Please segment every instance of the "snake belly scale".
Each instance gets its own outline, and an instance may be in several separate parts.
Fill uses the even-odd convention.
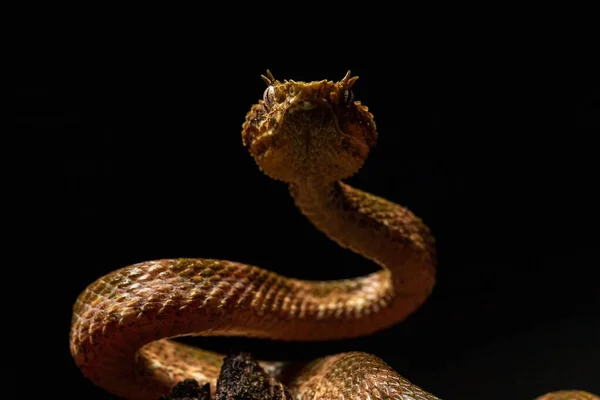
[[[262,99],[252,106],[242,127],[242,141],[264,174],[288,185],[295,205],[316,227],[341,246],[362,255],[382,267],[379,271],[358,278],[329,281],[307,281],[284,276],[253,266],[232,261],[209,259],[166,259],[143,262],[116,270],[96,280],[81,293],[74,304],[70,336],[70,351],[81,372],[95,384],[120,397],[133,400],[155,400],[185,378],[193,378],[202,383],[210,382],[213,395],[223,356],[168,339],[189,335],[234,335],[290,341],[330,340],[368,335],[402,321],[422,305],[434,288],[436,259],[434,240],[427,226],[409,210],[397,204],[345,184],[342,180],[356,173],[365,161],[377,138],[375,122],[367,107],[354,99],[352,88],[357,78],[348,74],[338,82],[322,80],[313,82],[277,81],[269,71],[263,78],[268,85]],[[438,399],[401,376],[377,356],[359,351],[325,356],[310,363],[284,381],[296,400],[326,399]],[[266,370],[276,376],[285,362],[260,362]],[[592,399],[597,397],[563,397],[560,393],[543,399]]]

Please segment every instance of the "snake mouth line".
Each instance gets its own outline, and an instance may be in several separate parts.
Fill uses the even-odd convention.
[[[254,139],[251,145],[251,151],[256,157],[261,158],[265,156],[267,152],[271,149],[273,141],[273,137],[274,133],[273,130],[269,130]]]

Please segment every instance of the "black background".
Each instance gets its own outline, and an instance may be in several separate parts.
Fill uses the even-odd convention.
[[[309,80],[342,78],[348,68],[359,77],[354,94],[374,113],[380,137],[364,168],[348,182],[409,207],[424,219],[437,237],[439,258],[438,281],[430,300],[405,322],[370,337],[333,343],[285,344],[228,338],[198,339],[194,343],[223,351],[246,348],[265,358],[310,358],[339,351],[362,350],[377,354],[410,380],[445,399],[530,399],[549,390],[578,388],[600,393],[598,380],[600,296],[594,274],[597,266],[597,177],[598,89],[589,49],[542,47],[538,43],[489,38],[469,42],[435,40],[435,47],[398,39],[397,47],[381,50],[363,45],[334,52],[328,44],[317,55],[308,44],[283,53],[239,37],[226,43],[211,42],[209,35],[198,42],[176,35],[143,37],[133,33],[105,45],[102,35],[55,52],[54,42],[42,43],[40,52],[31,51],[17,89],[17,129],[48,149],[50,164],[40,163],[35,174],[49,178],[49,191],[34,199],[52,220],[40,228],[57,253],[50,265],[40,265],[42,283],[52,287],[53,329],[33,341],[52,351],[54,364],[64,380],[59,392],[81,398],[112,398],[83,378],[69,356],[68,339],[71,305],[86,285],[107,272],[134,262],[171,257],[212,257],[247,262],[288,275],[311,279],[349,278],[375,269],[359,256],[343,250],[313,228],[295,208],[285,186],[262,175],[241,143],[240,130],[245,114],[266,88],[259,75],[268,68],[280,79]]]

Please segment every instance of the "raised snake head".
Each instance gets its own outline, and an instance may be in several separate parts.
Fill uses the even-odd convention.
[[[266,76],[261,76],[268,86],[261,99],[248,112],[242,128],[242,140],[262,171],[270,177],[287,182],[303,182],[313,180],[321,182],[335,181],[353,175],[363,164],[376,141],[377,134],[373,115],[359,101],[355,101],[352,88],[358,77],[350,77],[350,70],[343,79],[337,82],[330,81],[298,82],[291,80],[277,81],[268,70]]]

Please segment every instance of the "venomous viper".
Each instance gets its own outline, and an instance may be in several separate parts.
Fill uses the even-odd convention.
[[[373,116],[364,105],[353,99],[352,87],[357,78],[347,73],[343,80],[306,82],[277,81],[268,70],[263,78],[268,86],[263,96],[248,112],[242,128],[242,140],[260,168],[267,176],[286,183],[297,207],[316,227],[341,246],[364,256],[383,267],[377,272],[357,278],[331,281],[309,281],[290,278],[250,265],[216,259],[166,259],[140,263],[117,270],[95,281],[81,293],[74,304],[70,338],[70,351],[81,372],[93,382],[118,396],[130,399],[155,399],[186,377],[211,383],[213,395],[223,356],[167,339],[187,335],[239,335],[280,340],[333,340],[367,335],[401,321],[422,305],[434,287],[436,263],[434,240],[428,228],[409,210],[387,200],[359,190],[342,182],[362,166],[377,137]],[[349,352],[324,357],[308,364],[285,382],[296,399],[438,399],[404,378],[379,358],[362,352]],[[600,399],[594,395],[579,391],[561,391],[547,394],[537,399]],[[276,376],[284,363],[262,362],[264,368]]]

